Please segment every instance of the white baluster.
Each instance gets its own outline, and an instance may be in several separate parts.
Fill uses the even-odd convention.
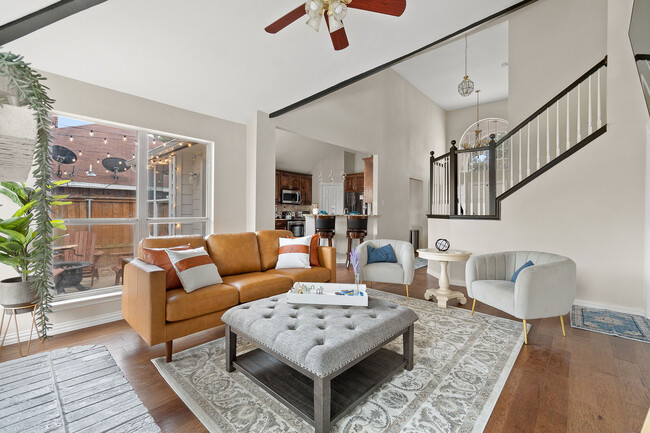
[[[602,126],[601,107],[601,85],[600,80],[601,69],[598,69],[597,74],[597,127],[599,130]]]
[[[487,162],[484,166],[483,175],[483,180],[482,184],[483,192],[483,215],[487,214],[486,210],[487,196],[487,189],[486,184],[488,179],[487,166]],[[487,157],[487,152],[484,151],[483,154]],[[485,161],[487,161],[486,157]]]
[[[528,123],[527,128],[527,153],[526,157],[527,167],[527,171],[526,176],[530,176],[530,123]]]
[[[560,111],[560,106],[559,99],[556,103],[556,157],[559,156],[560,152],[560,123],[559,125],[560,118],[559,109]]]
[[[472,156],[473,152],[468,154],[470,157],[470,161],[468,165],[468,169],[470,170],[470,205],[469,209],[470,215],[474,215],[474,210],[473,189],[473,179],[472,160]]]
[[[514,184],[514,175],[513,156],[512,151],[513,146],[510,144],[514,143],[514,137],[513,135],[509,141],[508,139],[508,149],[507,147],[508,153],[509,164],[510,176],[510,186],[511,188]]]
[[[536,165],[537,171],[540,167],[540,126],[541,116],[537,116],[536,127],[536,160],[537,158]]]
[[[469,173],[465,172],[463,174],[464,179],[465,199],[465,205],[464,210],[466,215],[469,211],[469,193],[468,186],[467,182],[468,174]]]
[[[550,106],[546,111],[546,163],[550,162],[550,122],[549,118]]]
[[[522,175],[522,155],[523,151],[522,140],[522,136],[523,134],[521,130],[519,132],[519,150],[518,155],[519,159],[518,170],[518,183],[521,182],[523,176]]]
[[[571,145],[570,140],[570,92],[566,94],[567,98],[567,102],[566,107],[567,105],[566,126],[566,147],[565,151],[569,149]]]
[[[501,161],[502,181],[502,193],[505,192],[506,188],[506,184],[505,159],[506,154],[505,153],[505,149],[506,144],[502,143],[500,147],[501,149]]]
[[[581,86],[582,85],[578,84],[577,89],[577,138],[576,143],[580,142],[582,138],[581,133]]]
[[[588,89],[589,93],[589,97],[587,97],[587,118],[588,116],[587,125],[587,134],[590,135],[593,131],[594,133],[594,125],[592,124],[591,117],[591,76],[590,74],[588,81],[589,84]]]

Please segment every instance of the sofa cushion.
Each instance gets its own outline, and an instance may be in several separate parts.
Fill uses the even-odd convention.
[[[170,248],[189,244],[191,248],[206,247],[206,240],[201,235],[189,235],[187,236],[172,236],[150,237],[144,239],[139,243],[138,250],[138,257],[140,260],[144,260],[143,252],[142,248]]]
[[[261,267],[260,256],[256,234],[252,232],[244,232],[246,233],[222,234],[216,234],[210,235],[207,239],[208,252],[215,263],[221,276],[241,274],[251,272],[261,272]]]
[[[282,275],[291,278],[292,282],[326,282],[330,280],[331,273],[329,269],[322,267],[311,267],[312,268],[276,269],[272,269],[265,272],[265,273]]]
[[[142,247],[143,259],[146,263],[152,264],[161,268],[166,271],[166,288],[167,290],[181,287],[181,282],[174,267],[171,262],[165,248],[150,248]],[[190,249],[190,245],[189,244],[176,247],[168,248],[172,250],[186,250]]]
[[[224,284],[217,284],[198,289],[190,293],[185,292],[182,288],[169,290],[167,293],[166,310],[166,321],[171,322],[184,320],[227,309],[238,304],[239,300],[239,292],[235,287]]]
[[[261,262],[261,270],[264,271],[270,269],[275,268],[278,259],[279,249],[279,238],[289,238],[293,237],[293,232],[286,230],[263,230],[256,233]]]
[[[265,272],[253,272],[238,275],[234,275],[223,277],[224,283],[236,287],[239,291],[239,298],[240,304],[286,292],[292,287],[293,283],[291,278],[282,275]]]
[[[479,302],[482,302],[496,308],[509,314],[514,315],[514,293],[515,283],[510,281],[498,280],[477,280],[472,282],[472,291]]]

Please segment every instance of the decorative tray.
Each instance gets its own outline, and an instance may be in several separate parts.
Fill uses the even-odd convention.
[[[296,282],[292,288],[287,294],[287,303],[297,304],[330,305],[351,306],[368,306],[368,298],[365,284],[318,283],[308,283]]]

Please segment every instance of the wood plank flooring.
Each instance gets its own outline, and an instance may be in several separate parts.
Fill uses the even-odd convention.
[[[650,405],[650,344],[643,343],[571,328],[567,316],[565,320],[567,337],[563,339],[558,318],[530,321],[529,345],[523,347],[502,392],[486,428],[486,433],[509,432],[589,432],[636,433],[640,431]],[[43,344],[32,344],[32,353],[85,344],[102,344],[107,347],[131,384],[163,432],[201,432],[206,430],[160,376],[150,360],[164,355],[164,343],[150,348],[124,321],[120,321],[55,336]],[[175,352],[224,336],[224,328],[220,327],[173,341]],[[409,290],[411,296],[422,299],[426,288],[438,286],[437,279],[427,274],[424,268],[416,271],[415,279]],[[404,295],[404,286],[375,283],[372,288]],[[6,347],[0,353],[0,362],[17,358],[18,351],[15,345]],[[339,282],[352,282],[354,277],[351,269],[339,266],[337,270]],[[498,310],[479,303],[475,310],[496,316],[513,318]],[[460,308],[471,309],[470,301]]]

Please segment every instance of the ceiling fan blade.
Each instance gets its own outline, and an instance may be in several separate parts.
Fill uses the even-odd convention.
[[[341,50],[347,48],[349,45],[346,32],[344,27],[331,33],[330,34],[331,39],[335,50]],[[330,25],[329,22],[329,16],[325,13],[327,27],[329,32]]]
[[[401,16],[406,8],[406,0],[353,0],[346,6],[349,8],[355,8],[368,11],[397,16]]]
[[[305,7],[306,5],[302,4],[296,8],[282,17],[265,28],[265,31],[272,34],[276,33],[295,21],[303,16],[306,16]]]

